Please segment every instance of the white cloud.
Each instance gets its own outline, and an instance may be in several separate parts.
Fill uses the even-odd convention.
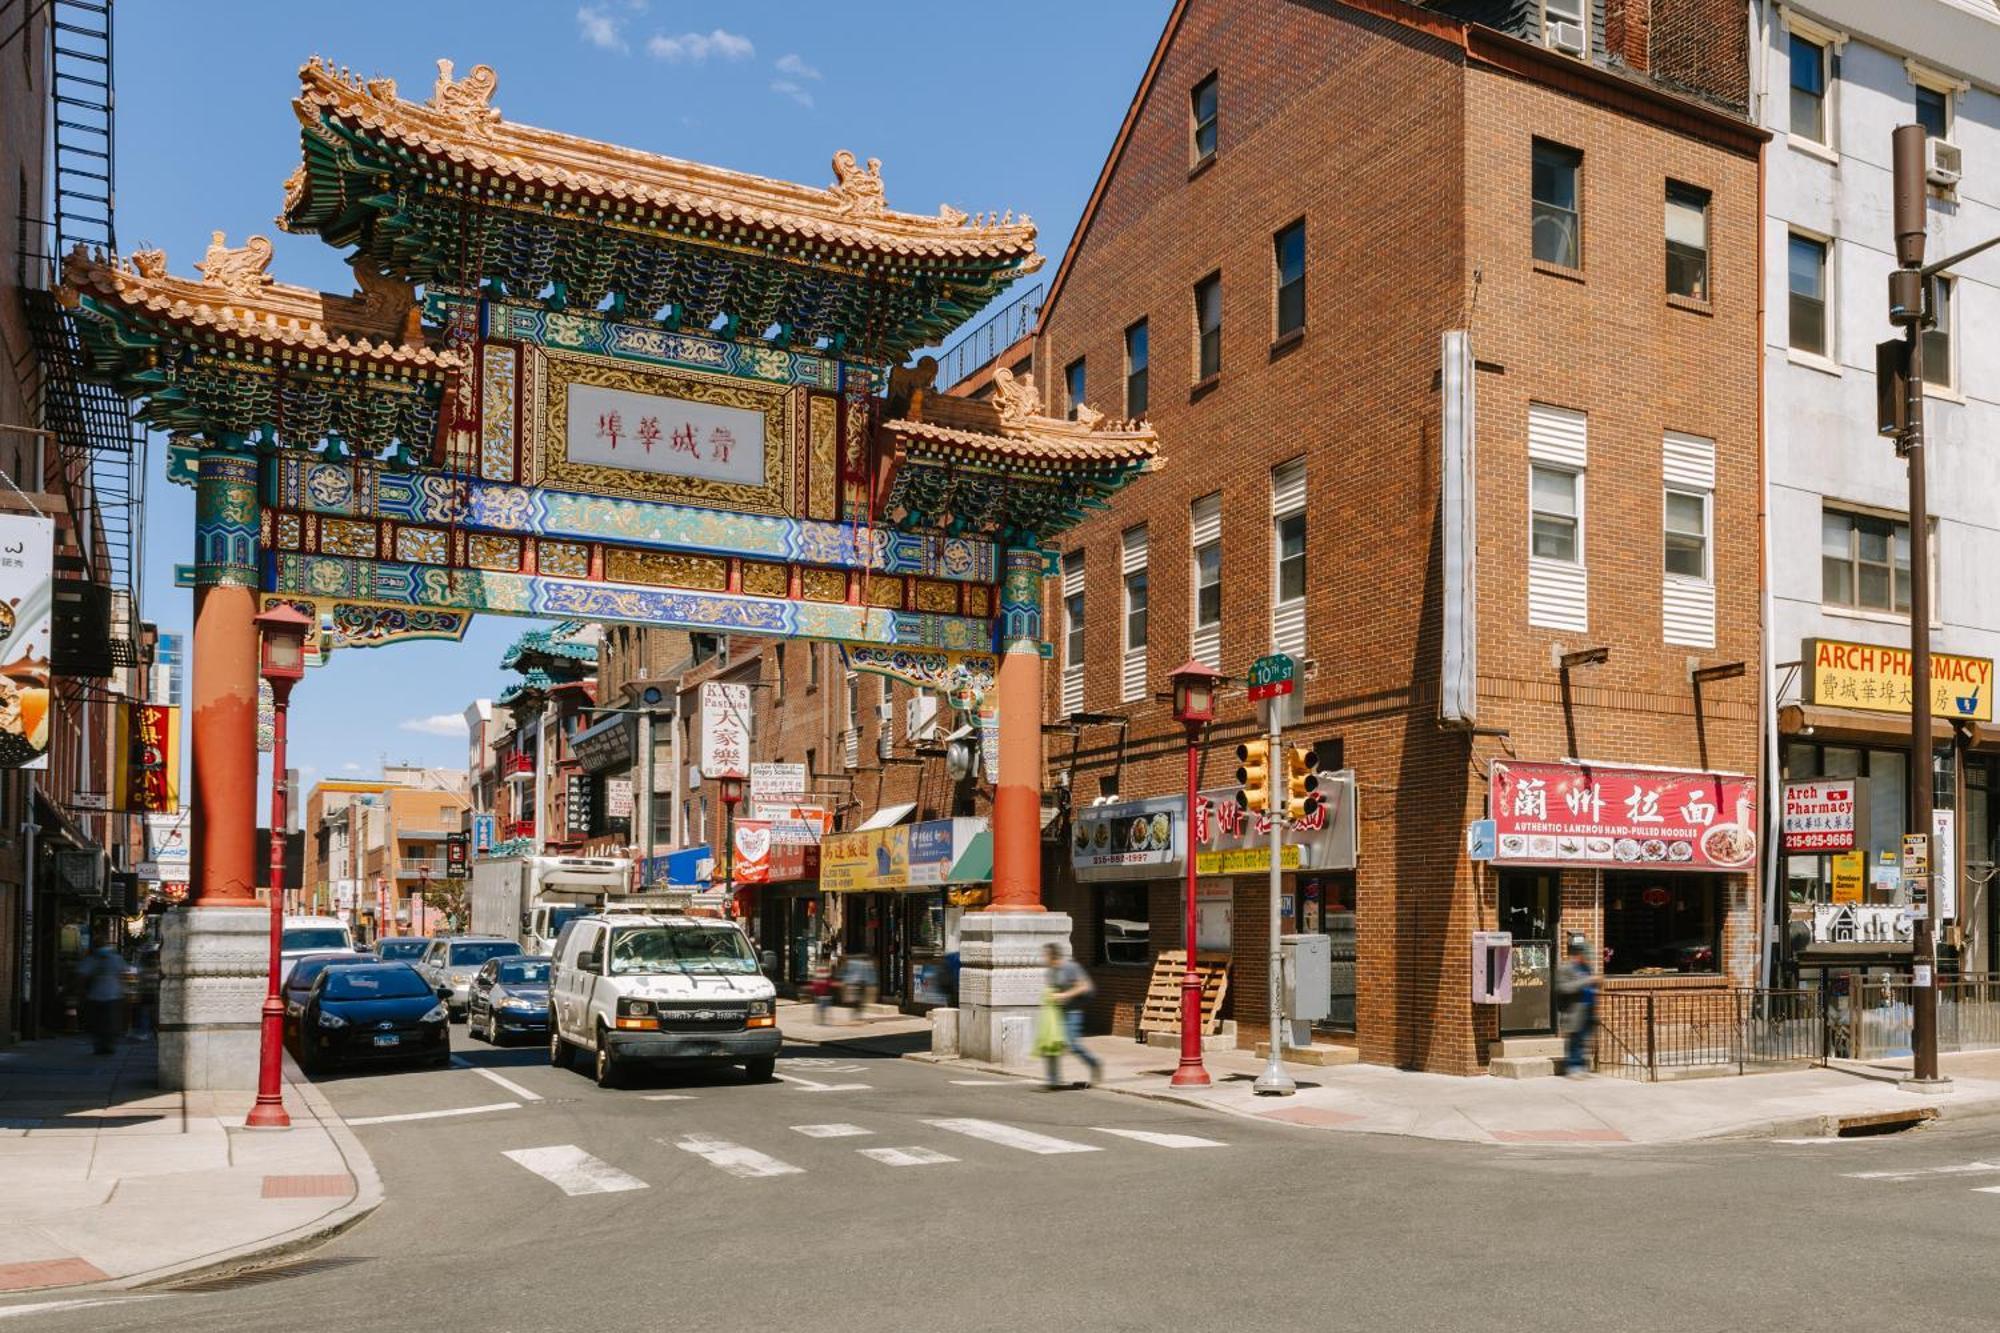
[[[622,19],[607,14],[603,9],[589,5],[580,5],[576,13],[581,40],[601,49],[623,52],[629,49],[622,32]]]
[[[690,32],[675,36],[656,34],[647,41],[647,52],[656,58],[677,63],[685,61],[703,62],[712,55],[725,60],[744,60],[754,55],[754,46],[747,37],[717,28],[706,34]]]
[[[359,773],[363,771],[362,765],[356,762],[349,761],[341,764],[341,771],[349,773]]]
[[[810,108],[815,105],[810,93],[794,81],[782,79],[773,82],[770,86],[773,92],[789,97],[803,107]]]
[[[778,72],[797,78],[817,80],[822,78],[820,71],[806,63],[797,53],[787,53],[776,61],[775,67]]]
[[[463,715],[448,713],[408,719],[400,723],[401,730],[439,736],[464,736],[466,725]]]

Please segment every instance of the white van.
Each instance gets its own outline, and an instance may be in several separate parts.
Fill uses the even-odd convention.
[[[282,919],[280,945],[280,985],[289,973],[291,964],[304,955],[314,953],[349,953],[354,951],[354,940],[349,926],[336,916],[287,916]]]
[[[742,929],[732,921],[673,913],[595,913],[568,921],[556,942],[550,976],[550,1061],[557,1067],[569,1066],[576,1051],[590,1053],[599,1086],[613,1086],[627,1065],[743,1064],[751,1081],[770,1080],[781,1043],[775,1012],[776,994]]]

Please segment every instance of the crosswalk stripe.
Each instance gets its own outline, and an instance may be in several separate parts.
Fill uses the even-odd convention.
[[[769,1177],[803,1173],[803,1169],[734,1143],[706,1136],[687,1136],[673,1142],[673,1146],[701,1157],[720,1169],[736,1176],[746,1178]]]
[[[1094,1127],[1096,1132],[1113,1135],[1156,1146],[1175,1149],[1222,1147],[1227,1145],[1219,1141],[1191,1135],[1105,1127]]]
[[[1904,1181],[1917,1179],[1925,1176],[2000,1173],[2000,1164],[1980,1162],[1929,1167],[1907,1168],[1902,1170],[1842,1173],[1850,1179]]]
[[[1986,1187],[1973,1187],[1973,1192],[1993,1193],[2000,1194],[2000,1186],[1990,1186]]]
[[[929,1148],[917,1147],[889,1148],[867,1148],[857,1150],[861,1155],[890,1166],[903,1167],[957,1162],[958,1159]]]
[[[501,1103],[446,1109],[366,1117],[345,1118],[345,1123],[350,1126],[361,1126],[452,1117],[479,1114],[520,1108],[520,1102],[509,1101]]]
[[[830,1123],[826,1124],[795,1125],[790,1127],[793,1131],[813,1138],[827,1138],[865,1136],[871,1134],[870,1130],[849,1123]]]
[[[1043,1155],[1101,1151],[1097,1146],[1065,1140],[1003,1123],[980,1119],[954,1118],[924,1121],[930,1126],[1007,1147]]]
[[[468,1065],[464,1066],[514,1094],[524,1102],[543,1101],[542,1095],[506,1078],[493,1070],[480,1066]]]
[[[564,1145],[505,1151],[504,1156],[554,1184],[569,1196],[637,1190],[648,1188],[646,1183],[573,1145]]]
[[[691,1095],[681,1094],[651,1094],[642,1096],[642,1100],[653,1101],[671,1101],[694,1100]]]

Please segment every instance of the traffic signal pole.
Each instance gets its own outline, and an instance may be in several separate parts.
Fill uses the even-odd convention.
[[[1264,700],[1267,717],[1270,773],[1266,816],[1269,820],[1268,1001],[1269,1035],[1267,1064],[1252,1086],[1258,1095],[1293,1095],[1297,1084],[1282,1068],[1281,1055],[1283,1042],[1281,909],[1282,893],[1282,842],[1283,814],[1275,783],[1275,769],[1282,753],[1282,714],[1286,696],[1280,693]]]

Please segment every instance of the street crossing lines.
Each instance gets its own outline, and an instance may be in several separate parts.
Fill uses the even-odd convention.
[[[776,1072],[773,1077],[811,1092],[835,1092],[869,1090],[871,1085],[859,1083],[826,1084],[794,1075]]]
[[[681,1101],[696,1100],[693,1096],[686,1094],[668,1094],[651,1094],[643,1096],[643,1100],[660,1102],[669,1101]]]
[[[514,1101],[457,1108],[365,1117],[345,1118],[345,1123],[350,1126],[363,1126],[399,1122],[426,1120],[480,1114],[521,1108],[521,1103]]]
[[[1176,1149],[1211,1148],[1228,1146],[1221,1141],[1190,1135],[1119,1128],[1095,1127],[1094,1132],[1112,1135],[1165,1148]]]
[[[1927,1177],[1978,1174],[2000,1173],[2000,1164],[1981,1162],[1925,1167],[1913,1167],[1900,1170],[1842,1173],[1846,1178],[1864,1180],[1880,1180],[1896,1182],[1904,1182]]]
[[[901,1167],[953,1163],[960,1160],[935,1150],[917,1146],[901,1148],[866,1148],[856,1150],[863,1156],[892,1167]]]
[[[1041,1155],[1096,1152],[1101,1150],[1097,1146],[1070,1141],[995,1121],[967,1118],[924,1120],[930,1126],[999,1145]]]
[[[814,1138],[827,1138],[865,1136],[870,1135],[873,1131],[848,1123],[830,1123],[826,1124],[795,1125],[790,1127],[794,1132]]]
[[[506,1151],[502,1155],[551,1182],[570,1196],[631,1191],[649,1188],[646,1183],[573,1145],[556,1145],[546,1147]]]
[[[761,1178],[804,1173],[803,1169],[738,1144],[707,1136],[691,1135],[674,1142],[672,1146],[701,1157],[725,1172],[742,1178]]]
[[[466,1068],[484,1077],[508,1091],[524,1102],[543,1101],[543,1096],[487,1068],[466,1063],[462,1064],[456,1058],[453,1063],[459,1067]]]

